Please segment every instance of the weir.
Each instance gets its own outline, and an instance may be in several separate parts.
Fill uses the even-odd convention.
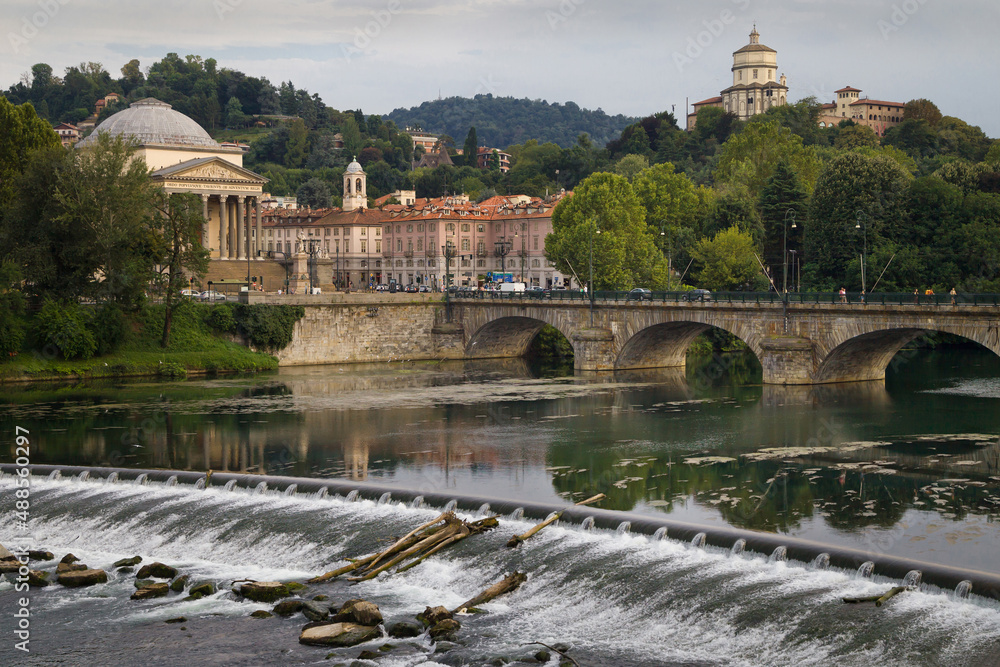
[[[967,598],[970,594],[1000,601],[1000,573],[973,570],[820,543],[804,539],[725,526],[704,526],[670,519],[582,506],[567,506],[461,495],[411,491],[393,486],[346,480],[331,480],[213,472],[210,478],[202,472],[47,465],[30,466],[33,475],[46,477],[51,480],[68,477],[95,482],[130,482],[140,485],[155,481],[168,485],[184,484],[200,490],[208,486],[231,490],[240,487],[255,495],[271,490],[280,495],[299,494],[316,497],[338,494],[348,501],[363,499],[379,504],[398,502],[410,506],[419,500],[420,506],[482,513],[486,511],[516,519],[527,518],[540,520],[561,511],[560,523],[576,526],[584,530],[595,527],[624,534],[631,533],[689,543],[696,548],[711,546],[737,555],[753,551],[772,561],[794,560],[819,569],[834,567],[866,577],[878,576],[898,580],[909,586],[932,585],[945,590],[954,590],[957,598]],[[19,466],[0,463],[0,474],[12,474]]]

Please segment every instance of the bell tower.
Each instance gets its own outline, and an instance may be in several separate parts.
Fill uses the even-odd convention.
[[[366,175],[362,167],[355,158],[348,166],[344,174],[343,201],[343,210],[347,212],[359,209],[367,209]]]

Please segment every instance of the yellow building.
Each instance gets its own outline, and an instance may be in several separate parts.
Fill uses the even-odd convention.
[[[202,243],[213,259],[236,260],[257,259],[262,239],[260,212],[263,188],[268,179],[242,167],[243,151],[238,148],[224,147],[212,139],[196,121],[172,109],[170,105],[153,98],[146,98],[111,116],[97,126],[91,135],[77,144],[80,149],[94,144],[98,135],[103,133],[134,139],[138,145],[135,156],[143,158],[151,171],[150,177],[169,193],[192,193],[201,196],[206,224],[203,230]]]
[[[832,103],[822,104],[817,121],[821,127],[834,127],[844,120],[852,120],[858,124],[868,126],[879,136],[884,135],[885,131],[903,121],[905,103],[861,98],[861,90],[848,86],[834,92],[838,96]]]

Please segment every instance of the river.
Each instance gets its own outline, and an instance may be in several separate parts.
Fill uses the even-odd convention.
[[[815,387],[761,387],[759,367],[744,355],[719,355],[688,368],[588,376],[518,360],[287,368],[267,375],[182,381],[0,387],[0,429],[10,435],[18,425],[32,433],[32,463],[253,473],[375,482],[418,492],[562,504],[604,492],[602,507],[711,526],[725,524],[884,554],[990,572],[1000,571],[1000,360],[979,347],[901,352],[884,383]],[[459,603],[515,567],[530,574],[528,585],[472,621],[465,642],[441,655],[419,640],[368,665],[476,665],[531,655],[526,642],[565,643],[587,665],[718,664],[1000,664],[1000,604],[925,587],[880,610],[847,608],[838,598],[885,589],[886,583],[751,553],[741,556],[643,536],[555,525],[513,553],[501,546],[512,530],[531,527],[529,521],[506,519],[502,530],[486,535],[478,546],[342,593],[372,599],[394,616],[416,613],[426,605]],[[32,488],[32,530],[38,547],[73,552],[95,567],[137,554],[173,563],[204,578],[304,578],[330,568],[346,555],[360,554],[434,516],[432,509],[295,496],[36,478]],[[326,652],[297,645],[298,624],[244,619],[253,608],[222,593],[208,601],[118,602],[105,592],[38,591],[38,645],[23,664],[181,664],[160,653],[166,641],[213,659],[184,660],[186,664],[305,664],[324,661]],[[13,513],[10,475],[0,478],[0,512]],[[177,615],[205,619],[180,632],[161,621]],[[145,657],[138,662],[119,653],[124,640]],[[271,628],[237,640],[250,621]],[[124,577],[107,585],[110,592],[132,586]],[[12,525],[2,524],[0,544],[12,538]],[[0,603],[11,598],[10,584],[0,584]]]

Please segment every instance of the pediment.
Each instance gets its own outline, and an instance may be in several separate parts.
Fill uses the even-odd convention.
[[[153,179],[166,179],[194,183],[240,183],[261,185],[267,182],[267,179],[251,171],[233,164],[221,158],[214,157],[191,160],[152,172]]]

